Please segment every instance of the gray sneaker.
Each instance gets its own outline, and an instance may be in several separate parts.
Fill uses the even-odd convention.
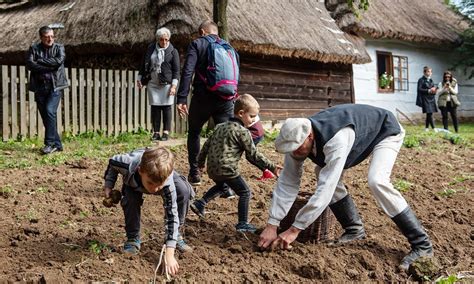
[[[177,250],[183,253],[188,253],[193,251],[193,248],[186,243],[186,242],[181,235],[180,235],[177,242],[176,247]]]
[[[141,246],[141,244],[140,239],[136,238],[129,238],[124,244],[124,249],[123,247],[124,253],[129,254],[135,255],[139,253]]]

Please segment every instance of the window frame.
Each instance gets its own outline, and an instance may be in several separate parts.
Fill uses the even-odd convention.
[[[396,55],[392,55],[392,61],[394,61],[393,58],[397,57],[398,59],[399,65],[398,63],[399,75],[396,79],[394,75],[394,82],[393,80],[394,86],[394,90],[397,91],[401,91],[405,92],[409,91],[409,83],[408,78],[409,78],[408,57],[406,56]],[[395,80],[398,80],[400,88],[396,89],[395,86]],[[403,69],[406,69],[406,78],[403,77]],[[406,67],[403,67],[402,60],[403,59],[404,59],[406,63]],[[396,68],[394,63],[393,66],[393,72],[395,75],[395,68]],[[403,83],[406,79],[406,87],[404,83]]]
[[[377,63],[376,61],[377,71],[376,85],[378,93],[394,93],[395,91],[404,92],[409,92],[409,75],[408,56],[394,55],[390,52],[386,51],[381,51],[377,50],[376,55]],[[390,84],[390,88],[386,89],[380,88],[380,74],[384,73],[382,72],[386,72],[394,77]],[[385,56],[385,62],[386,70],[379,70],[379,56]],[[394,66],[394,57],[398,58],[398,66],[396,67]],[[399,88],[395,90],[395,83],[396,79],[399,83]],[[395,76],[395,72],[394,72],[396,68],[399,70],[398,75],[397,79]],[[402,63],[402,59],[406,61],[406,67],[403,67]],[[406,69],[406,78],[403,77],[403,69]],[[406,84],[403,83],[406,81]]]

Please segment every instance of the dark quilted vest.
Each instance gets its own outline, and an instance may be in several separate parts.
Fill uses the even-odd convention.
[[[344,168],[346,169],[354,166],[360,163],[370,155],[376,145],[386,137],[399,134],[401,130],[397,120],[393,114],[389,111],[384,109],[367,105],[355,104],[346,104],[332,107],[322,111],[309,118],[311,122],[315,135],[315,141],[317,153],[316,156],[310,154],[309,158],[315,163],[321,167],[325,166],[325,156],[323,152],[324,145],[340,130],[345,127],[349,126],[353,128],[355,132],[355,140],[352,148],[347,158]]]

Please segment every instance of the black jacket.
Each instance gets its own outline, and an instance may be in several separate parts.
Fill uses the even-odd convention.
[[[424,76],[423,76],[418,80],[417,87],[417,92],[416,105],[420,107],[422,107],[423,113],[432,113],[437,112],[436,102],[435,98],[435,94],[430,94],[429,91],[432,87],[436,87],[432,79],[430,77],[429,79]]]
[[[186,57],[181,76],[180,84],[177,95],[177,104],[187,104],[187,97],[189,93],[192,78],[194,73],[198,72],[201,74],[205,74],[208,63],[207,54],[209,43],[204,37],[200,37],[191,42],[188,48]],[[193,95],[202,95],[207,93],[206,85],[199,76],[195,75],[193,83]],[[238,66],[240,62],[239,56],[236,51],[237,61]],[[210,35],[212,36],[217,38],[217,35]]]
[[[46,73],[51,73],[53,91],[58,91],[68,87],[68,82],[64,68],[65,54],[65,50],[62,44],[55,43],[49,48],[44,47],[43,43],[35,43],[30,48],[27,54],[26,65],[30,71],[29,90],[33,92],[39,91],[44,83],[43,76]]]
[[[164,61],[161,66],[161,72],[159,75],[160,84],[171,84],[173,79],[179,79],[180,69],[179,55],[178,50],[174,48],[171,42],[165,50],[165,56]],[[141,77],[141,81],[142,85],[147,85],[151,77],[151,57],[156,47],[156,43],[154,42],[148,46],[147,51],[144,57],[143,63],[140,69],[139,74]]]

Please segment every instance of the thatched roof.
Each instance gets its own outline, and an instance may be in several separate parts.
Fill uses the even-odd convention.
[[[130,0],[126,1],[106,0],[77,0],[75,1],[58,1],[53,4],[34,6],[0,12],[0,25],[4,27],[4,34],[0,48],[0,54],[24,50],[33,42],[38,39],[37,31],[40,26],[55,23],[64,25],[64,29],[56,32],[59,42],[82,53],[99,53],[102,48],[132,48],[138,44],[142,45],[152,40],[156,27],[166,25],[173,32],[172,41],[176,44],[188,43],[192,36],[196,36],[197,27],[202,20],[212,17],[212,0]],[[230,40],[239,53],[276,56],[291,58],[299,58],[323,62],[356,63],[363,63],[371,61],[365,50],[363,41],[342,32],[335,23],[322,3],[315,0],[283,1],[269,0],[230,0],[227,12]]]
[[[349,30],[361,34],[365,34],[372,38],[378,39],[382,38],[440,45],[447,44],[459,44],[459,34],[469,27],[469,23],[445,5],[443,0],[371,0],[368,11],[361,13],[361,20],[357,20],[352,17],[344,17],[344,20],[339,22],[339,26],[345,30]]]

